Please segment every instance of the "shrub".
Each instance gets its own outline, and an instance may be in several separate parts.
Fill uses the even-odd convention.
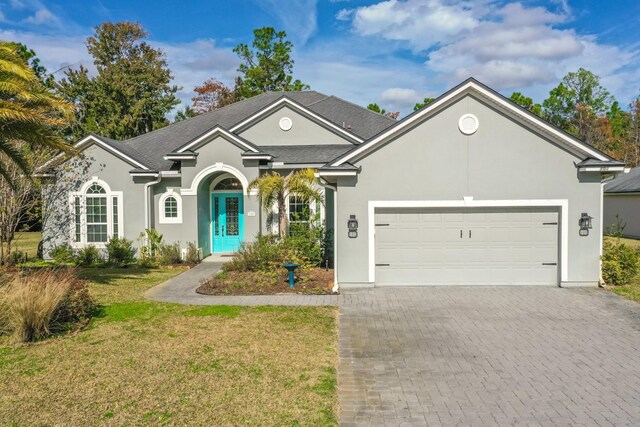
[[[162,265],[169,265],[178,264],[182,262],[180,244],[177,242],[173,244],[160,244],[158,252],[158,262]]]
[[[51,250],[49,254],[55,263],[60,264],[64,264],[66,265],[75,263],[76,258],[75,257],[75,253],[72,247],[66,243],[62,245],[56,246]]]
[[[17,265],[19,264],[27,261],[27,253],[19,250],[13,250],[10,255],[8,261],[9,265]]]
[[[316,225],[315,219],[309,222],[291,223],[289,229],[289,236],[287,240],[288,245],[301,256],[307,258],[310,263],[315,266],[323,265],[328,256],[327,249],[327,238],[324,226]]]
[[[605,239],[603,246],[602,265],[602,273],[605,283],[612,285],[624,285],[632,283],[636,280],[640,271],[640,253],[632,248],[619,241],[619,239]]]
[[[132,263],[135,259],[136,250],[133,246],[133,242],[125,238],[112,237],[108,242],[106,246],[107,250],[109,263],[116,266],[125,266]]]
[[[200,262],[200,251],[195,242],[188,242],[185,260],[186,263],[195,264]]]
[[[243,243],[240,249],[234,256],[230,262],[225,263],[223,267],[225,271],[241,271],[268,272],[279,271],[284,263],[289,262],[300,264],[302,269],[309,267],[310,265],[308,258],[300,254],[291,244],[289,239],[280,239],[275,236],[258,236],[254,242],[248,243]]]
[[[90,265],[97,263],[100,259],[100,253],[98,249],[93,245],[88,245],[78,251],[77,256],[77,262],[81,265],[85,266]]]
[[[74,270],[43,270],[24,275],[16,275],[7,285],[0,288],[0,333],[11,335],[18,341],[33,341],[68,328],[69,324],[89,317],[94,308],[94,304],[84,283],[78,280]]]

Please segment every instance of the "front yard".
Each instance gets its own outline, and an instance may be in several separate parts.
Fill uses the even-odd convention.
[[[234,307],[203,307],[158,303],[144,300],[142,293],[148,288],[169,278],[182,271],[183,267],[171,269],[84,269],[80,274],[90,282],[90,290],[102,308],[86,329],[74,334],[52,338],[30,345],[11,345],[0,341],[0,421],[4,425],[294,425],[300,424],[329,425],[337,423],[336,365],[337,361],[337,312],[334,308]]]

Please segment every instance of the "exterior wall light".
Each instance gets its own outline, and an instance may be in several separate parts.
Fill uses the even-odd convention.
[[[579,235],[582,236],[587,236],[589,235],[589,231],[592,227],[592,221],[593,217],[589,216],[588,213],[582,213],[580,218],[579,221],[579,228],[580,226]]]
[[[348,231],[348,237],[351,238],[357,238],[358,234],[358,220],[356,219],[356,215],[350,215],[350,217],[347,223]]]

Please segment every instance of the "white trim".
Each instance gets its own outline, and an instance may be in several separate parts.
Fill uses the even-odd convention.
[[[266,155],[248,155],[242,154],[241,157],[246,160],[270,160],[274,157],[273,156],[265,154]]]
[[[158,205],[159,213],[159,224],[182,224],[182,197],[170,187],[167,191],[160,196]],[[165,215],[165,207],[164,205],[167,198],[172,197],[176,200],[177,206],[177,217],[173,218],[167,217]]]
[[[197,155],[194,153],[183,153],[179,155],[176,154],[172,155],[167,155],[163,156],[164,160],[172,160],[176,161],[185,160],[192,160],[197,158]]]
[[[599,240],[600,238],[599,247],[599,282],[602,277],[602,258],[603,252],[604,230],[604,187],[607,182],[601,182],[600,199],[600,206],[599,219],[600,223],[599,232]]]
[[[243,187],[242,190],[243,195],[248,195],[247,190],[249,182],[245,176],[237,169],[229,165],[219,162],[204,169],[195,176],[191,184],[190,188],[182,188],[180,192],[183,195],[197,195],[197,190],[201,181],[213,173],[223,171],[235,176],[241,183]],[[252,192],[252,194],[256,192]]]
[[[337,239],[337,220],[338,210],[337,205],[338,203],[337,186],[332,185],[322,179],[319,180],[320,185],[333,191],[333,201],[334,205],[333,222],[333,257],[334,279],[334,287],[338,286],[338,250]],[[326,189],[325,191],[325,204],[326,202]],[[325,223],[325,230],[326,228],[326,221]]]
[[[319,177],[326,176],[356,176],[358,172],[357,170],[352,170],[346,171],[319,171],[315,174]]]
[[[568,282],[568,249],[569,235],[568,212],[568,199],[543,199],[521,200],[473,200],[470,196],[462,200],[436,200],[414,201],[368,201],[368,279],[369,283],[375,283],[375,208],[471,208],[494,207],[560,207],[560,282]]]
[[[160,173],[148,172],[131,172],[129,173],[131,176],[142,177],[157,177],[161,174]]]
[[[517,107],[485,89],[474,82],[470,81],[444,97],[429,104],[417,113],[401,121],[398,126],[394,126],[389,130],[370,140],[344,157],[332,163],[331,166],[338,166],[346,162],[377,145],[388,138],[398,134],[405,128],[413,124],[450,101],[465,91],[472,89],[519,117],[528,121],[556,137],[572,145],[590,156],[603,161],[609,160],[606,157],[582,143],[576,141],[562,132],[554,128],[542,120],[527,114],[522,111]]]
[[[204,140],[218,133],[238,143],[250,151],[254,152],[258,152],[260,151],[248,144],[233,134],[218,126],[215,127],[215,128],[207,132],[185,146],[179,149],[176,153],[181,153],[185,151],[198,144]]]
[[[98,145],[104,149],[119,157],[121,157],[131,164],[138,167],[142,169],[149,170],[149,168],[145,166],[136,160],[132,158],[120,151],[103,142],[97,138],[91,135],[89,135],[73,145],[75,149],[80,148],[85,145],[89,142],[92,142]],[[41,170],[45,168],[57,159],[65,156],[68,153],[60,153],[52,159],[47,162],[42,166],[37,169]]]
[[[86,204],[87,190],[92,184],[97,184],[104,188],[106,194],[102,195],[96,195],[93,197],[99,197],[104,196],[107,202],[106,206],[107,210],[107,236],[109,240],[113,235],[113,199],[116,198],[118,202],[118,209],[117,213],[118,219],[118,236],[123,238],[124,234],[123,191],[112,191],[110,186],[104,181],[94,175],[91,179],[83,184],[79,191],[68,192],[68,203],[69,209],[72,219],[70,222],[70,246],[74,248],[81,248],[92,245],[98,248],[105,248],[107,242],[87,242]],[[80,197],[80,242],[75,241],[75,231],[76,222],[75,213],[75,198]]]
[[[623,172],[625,168],[624,166],[583,166],[585,167],[580,167],[577,169],[581,172]]]
[[[231,132],[235,132],[241,129],[247,125],[263,116],[270,114],[272,110],[275,110],[279,107],[284,104],[299,110],[309,116],[344,135],[349,139],[357,142],[361,144],[364,140],[320,116],[307,108],[287,98],[281,98],[280,100],[257,112],[253,115],[234,126],[230,130]]]

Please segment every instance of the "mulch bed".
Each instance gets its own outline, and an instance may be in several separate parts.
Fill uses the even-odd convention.
[[[196,289],[197,293],[208,295],[264,295],[287,294],[310,294],[323,295],[332,293],[334,274],[333,269],[311,268],[296,276],[296,283],[294,288],[288,287],[288,273],[284,268],[281,275],[279,271],[275,277],[266,273],[256,272],[243,272],[233,271],[225,272],[208,280],[203,280],[200,287]]]

